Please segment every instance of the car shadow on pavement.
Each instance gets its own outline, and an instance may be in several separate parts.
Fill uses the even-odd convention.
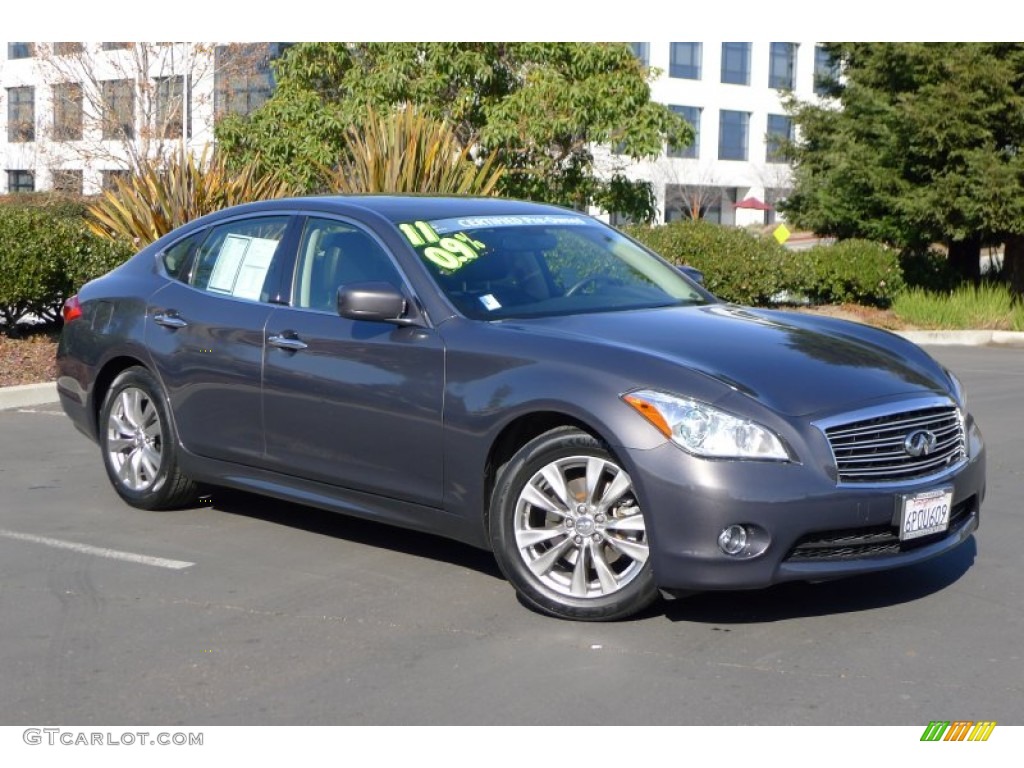
[[[203,500],[202,506],[229,514],[243,516],[369,546],[461,566],[504,581],[491,553],[460,542],[429,534],[275,499],[238,490],[219,488]]]
[[[732,592],[704,592],[656,604],[653,610],[671,620],[715,624],[754,624],[815,616],[848,613],[876,609],[913,601],[943,590],[961,578],[974,562],[977,552],[976,540],[973,536],[955,550],[920,564],[893,570],[817,583],[797,582],[784,583],[763,590]]]

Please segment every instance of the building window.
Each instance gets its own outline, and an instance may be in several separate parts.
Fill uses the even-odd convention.
[[[744,161],[748,159],[748,149],[749,113],[729,110],[720,110],[719,141],[719,160],[739,160]]]
[[[726,188],[718,186],[693,183],[695,184],[666,184],[665,189],[665,223],[680,220],[694,220],[701,219],[715,223],[722,223],[722,203],[728,197]]]
[[[670,77],[701,80],[702,44],[698,42],[672,42],[670,53]]]
[[[127,180],[129,175],[128,171],[121,169],[115,170],[103,170],[101,173],[101,185],[103,190],[114,190],[116,180]]]
[[[702,111],[700,107],[672,105],[669,105],[671,110],[682,117],[689,123],[693,130],[694,134],[694,140],[691,146],[679,148],[670,148],[668,152],[668,157],[685,158],[694,159],[699,157],[700,121]]]
[[[795,78],[797,43],[784,43],[772,42],[770,48],[769,77],[769,87],[777,89],[791,90],[795,88]]]
[[[218,118],[226,114],[249,115],[263,105],[270,97],[274,89],[274,81],[270,62],[283,51],[278,43],[268,46],[250,45],[218,46],[215,50],[215,114]]]
[[[633,42],[629,44],[634,55],[644,66],[649,66],[650,42]]]
[[[7,170],[8,193],[12,193],[35,192],[35,184],[33,172],[26,170]]]
[[[59,141],[82,140],[83,116],[83,95],[81,83],[61,83],[53,86],[54,130],[54,138]]]
[[[780,163],[787,162],[784,154],[786,145],[793,140],[793,123],[789,116],[769,114],[767,121],[767,145],[766,158],[767,162]]]
[[[32,57],[34,54],[34,43],[30,42],[7,42],[7,59],[23,59]]]
[[[34,87],[30,86],[7,88],[8,104],[8,142],[30,142],[35,140]]]
[[[839,76],[839,64],[834,60],[825,47],[820,45],[815,47],[814,76],[814,93],[820,96],[827,95]]]
[[[62,56],[78,54],[83,53],[83,44],[80,42],[53,42],[53,52],[55,55]]]
[[[81,195],[83,191],[83,171],[80,169],[57,169],[52,172],[52,187],[53,191],[70,195]]]
[[[127,42],[101,42],[101,49],[105,51],[129,49],[133,43]]]
[[[183,76],[173,76],[156,79],[156,134],[167,138],[181,138],[183,121],[185,125],[186,137],[191,138],[192,132],[191,98],[186,101],[184,89],[185,82]],[[189,90],[191,90],[191,78],[189,78]]]
[[[723,42],[722,50],[721,83],[750,85],[751,43],[747,42]]]
[[[135,135],[135,96],[134,83],[130,80],[111,80],[102,82],[103,113],[102,124],[102,139],[133,139]]]

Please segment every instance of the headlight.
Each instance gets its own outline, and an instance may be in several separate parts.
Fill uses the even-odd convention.
[[[702,457],[774,460],[789,460],[790,456],[777,436],[759,424],[730,414],[701,402],[651,390],[642,390],[623,394],[622,399],[635,409],[668,438],[688,452]]]

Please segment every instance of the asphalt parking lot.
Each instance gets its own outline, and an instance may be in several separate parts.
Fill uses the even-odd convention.
[[[931,352],[961,376],[989,447],[989,486],[980,530],[970,542],[947,556],[901,571],[816,585],[790,584],[755,593],[707,594],[660,604],[637,620],[610,625],[575,624],[541,617],[520,606],[488,554],[456,543],[234,492],[215,493],[202,506],[175,512],[148,513],[128,508],[109,488],[96,447],[77,433],[55,404],[0,413],[0,724],[586,724],[822,724],[921,725],[940,718],[1024,724],[1024,559],[1019,555],[1024,537],[1024,350],[935,347]]]

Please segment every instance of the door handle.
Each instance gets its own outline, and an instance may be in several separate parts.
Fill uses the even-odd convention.
[[[189,324],[174,311],[168,312],[160,312],[154,315],[153,319],[155,323],[164,327],[175,329],[186,327]]]
[[[298,351],[306,349],[308,345],[300,339],[295,336],[287,336],[279,334],[268,337],[267,342],[272,346],[289,351]]]

